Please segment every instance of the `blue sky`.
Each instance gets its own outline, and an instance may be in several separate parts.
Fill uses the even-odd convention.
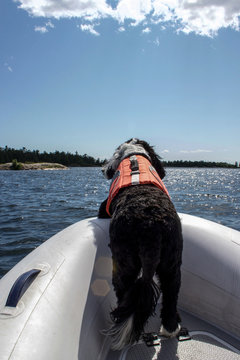
[[[239,27],[240,5],[239,0],[163,0],[90,0],[23,0],[19,1],[1,0],[0,5],[0,146],[5,146],[52,151],[59,150],[83,153],[102,158],[110,157],[113,151],[119,144],[132,137],[138,137],[146,140],[156,147],[157,152],[166,160],[200,160],[236,162],[240,160],[240,36]]]

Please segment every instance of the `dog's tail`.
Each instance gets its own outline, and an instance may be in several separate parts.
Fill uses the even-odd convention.
[[[111,336],[112,340],[112,350],[121,350],[125,345],[134,343],[134,342],[139,340],[140,336],[149,317],[154,314],[160,292],[158,285],[154,282],[153,278],[150,279],[144,275],[144,269],[142,277],[138,278],[135,283],[126,293],[116,309],[111,312],[111,317],[113,321],[113,324],[109,330],[106,330],[105,334]]]

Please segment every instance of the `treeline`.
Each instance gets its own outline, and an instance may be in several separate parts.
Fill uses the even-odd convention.
[[[96,159],[86,154],[80,156],[77,151],[73,154],[67,152],[61,152],[57,151],[48,153],[46,151],[42,152],[38,150],[28,150],[24,147],[18,150],[5,146],[5,148],[0,147],[0,163],[7,163],[11,162],[15,160],[20,163],[36,163],[40,162],[57,163],[67,166],[92,167],[98,167],[103,165],[106,160],[101,161],[100,158]],[[167,167],[209,167],[214,168],[218,167],[225,168],[237,168],[238,164],[233,165],[225,162],[217,162],[195,161],[189,161],[177,160],[175,161],[163,161],[163,165]]]
[[[176,161],[163,161],[163,165],[166,167],[194,167],[207,168],[205,167],[214,168],[237,168],[238,166],[237,162],[235,165],[226,163],[227,162],[215,162],[197,161],[186,161],[178,160]]]
[[[86,154],[80,156],[78,153],[72,154],[68,152],[61,152],[57,151],[48,153],[46,151],[42,152],[38,150],[28,150],[24,147],[18,150],[6,146],[5,148],[0,148],[0,163],[8,163],[14,160],[21,163],[36,163],[40,162],[57,163],[67,166],[92,167],[102,166],[104,162],[99,159],[100,158],[96,159]]]

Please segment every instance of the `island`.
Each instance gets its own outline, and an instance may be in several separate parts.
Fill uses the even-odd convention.
[[[43,163],[20,163],[15,160],[14,162],[14,160],[10,163],[0,164],[0,170],[66,170],[69,168],[61,164],[55,163],[41,162]]]
[[[40,163],[44,164],[45,169],[49,169],[50,167],[57,168],[60,164],[66,167],[100,167],[104,164],[105,160],[96,159],[86,154],[80,155],[77,151],[73,154],[68,152],[60,151],[62,152],[57,151],[48,153],[46,151],[42,152],[38,150],[27,150],[25,147],[21,149],[16,149],[5,146],[5,148],[0,147],[0,164],[2,164],[1,169],[9,169],[9,165],[12,170],[21,170],[15,166],[11,167],[11,162],[17,162],[17,164],[22,164],[26,170],[31,169],[35,169],[34,164],[41,168]],[[31,165],[30,167],[27,165]]]

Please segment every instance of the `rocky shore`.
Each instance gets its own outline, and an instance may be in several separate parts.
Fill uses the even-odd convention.
[[[7,163],[3,164],[0,164],[0,170],[66,170],[69,168],[65,166],[57,163],[17,163],[20,165],[18,169],[14,169],[13,167],[13,163]]]

